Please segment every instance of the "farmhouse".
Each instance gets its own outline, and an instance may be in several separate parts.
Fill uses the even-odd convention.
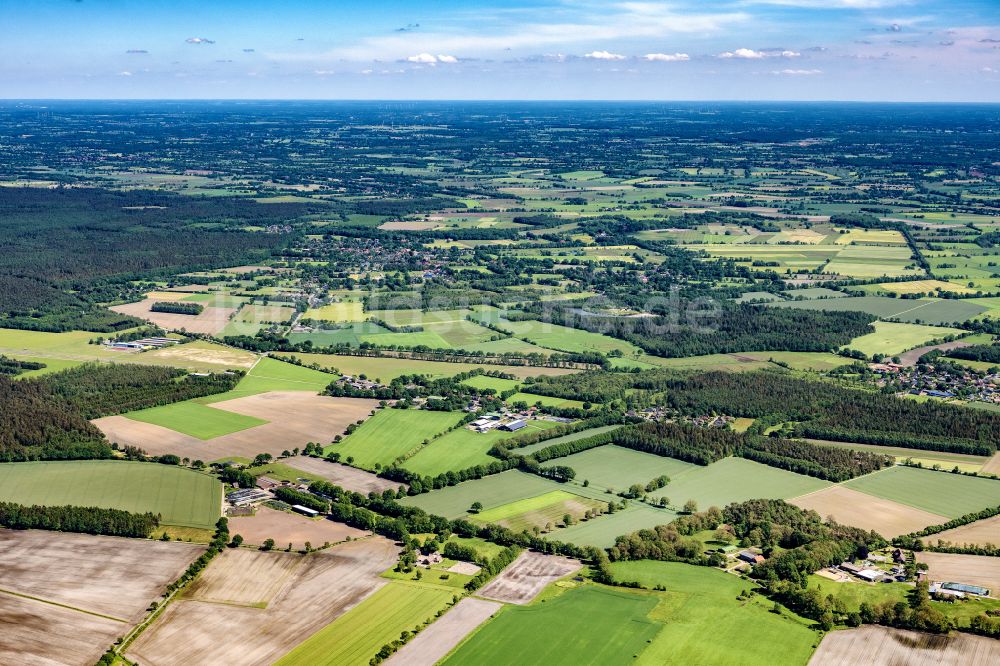
[[[766,559],[761,555],[753,553],[747,550],[739,552],[738,558],[743,561],[752,564],[756,564],[763,563]]]

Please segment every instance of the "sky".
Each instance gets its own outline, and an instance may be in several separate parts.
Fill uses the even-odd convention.
[[[234,1],[223,0],[0,0],[0,99],[515,99],[939,101],[1000,102],[1000,0],[676,0],[672,2],[597,0],[368,0]]]

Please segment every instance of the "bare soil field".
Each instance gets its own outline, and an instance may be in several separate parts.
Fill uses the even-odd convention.
[[[997,663],[1000,658],[1000,642],[983,637],[961,634],[943,636],[882,627],[869,626],[855,629],[835,631],[826,635],[810,661],[808,666],[842,666],[846,664],[863,664],[870,666],[984,666]]]
[[[173,602],[156,621],[131,647],[128,658],[145,666],[238,663],[243,665],[272,663],[388,582],[378,575],[395,563],[399,549],[391,542],[377,536],[308,555],[280,554],[247,551],[250,555],[266,560],[278,555],[300,560],[265,608],[241,606],[188,599]],[[258,593],[267,582],[246,576],[223,557],[212,562],[204,573],[216,579],[215,587],[246,599]],[[239,585],[257,586],[257,592],[239,592]],[[271,568],[272,574],[282,570]]]
[[[481,567],[473,563],[458,561],[446,570],[450,572],[473,576],[474,576],[480,572]]]
[[[227,549],[218,558],[185,592],[184,597],[193,600],[213,603],[263,607],[278,593],[304,559],[296,553],[274,552],[262,552],[246,549]]]
[[[406,484],[381,478],[372,473],[337,463],[330,462],[323,459],[304,456],[299,456],[281,461],[286,465],[302,471],[313,476],[322,478],[351,491],[366,494],[374,491],[380,493],[388,489],[396,490],[401,486],[406,487]]]
[[[981,470],[982,473],[1000,475],[1000,452],[997,452],[988,460]]]
[[[150,321],[167,330],[179,330],[183,328],[192,333],[201,333],[214,335],[222,331],[227,325],[232,314],[236,312],[236,308],[205,307],[199,315],[189,315],[159,312],[153,312],[149,309],[158,299],[148,298],[139,302],[113,306],[109,308],[120,313],[137,317]]]
[[[940,541],[948,542],[958,545],[970,544],[979,545],[991,544],[1000,547],[1000,515],[982,520],[935,534],[921,539],[926,544],[935,544]]]
[[[166,585],[174,580],[205,550],[205,546],[178,542],[166,542],[33,530],[19,531],[0,529],[0,589],[26,595],[131,622],[141,619],[149,603],[161,595]]]
[[[436,222],[412,221],[390,221],[382,224],[379,228],[385,230],[414,231],[420,231],[433,229],[440,225]]]
[[[920,552],[916,554],[917,561],[928,564],[928,578],[933,581],[965,583],[985,587],[991,590],[991,596],[1000,597],[1000,557],[928,552]]]
[[[900,361],[900,365],[907,366],[915,366],[920,357],[929,352],[936,349],[944,352],[969,346],[971,346],[971,343],[960,341],[955,341],[936,345],[925,346],[910,350],[899,355]]]
[[[502,607],[501,603],[468,597],[462,600],[388,659],[385,663],[391,666],[432,666],[441,660],[468,635]]]
[[[186,367],[190,364],[206,364],[218,366],[229,369],[252,368],[257,359],[254,354],[247,352],[214,345],[210,346],[197,343],[173,345],[141,354],[136,362],[147,362],[143,359],[155,359],[157,363]]]
[[[840,523],[878,532],[883,536],[889,538],[919,530],[927,526],[946,523],[948,518],[890,501],[872,496],[840,486],[831,486],[819,491],[788,500],[792,504],[804,509],[813,509],[823,518],[832,517]]]
[[[129,624],[37,601],[0,593],[0,664],[42,666],[61,666],[67,664],[94,664],[114,641],[129,630]]]
[[[582,565],[576,560],[560,556],[548,555],[529,551],[525,551],[491,582],[480,590],[477,596],[503,602],[524,605],[533,600],[545,586],[580,569]]]
[[[371,533],[323,518],[313,519],[298,514],[275,510],[261,505],[254,516],[229,518],[229,526],[231,534],[240,534],[248,545],[260,546],[267,538],[275,539],[276,547],[284,548],[290,542],[294,549],[302,549],[307,541],[316,549],[327,542],[335,544],[350,538],[356,539],[371,535]]]
[[[135,421],[119,416],[98,419],[94,422],[112,442],[142,447],[150,455],[174,454],[192,459],[211,461],[227,457],[242,457],[251,458],[264,451],[276,456],[286,449],[301,448],[308,442],[328,442],[350,424],[367,417],[378,404],[375,400],[321,396],[305,391],[275,391],[214,403],[211,407],[271,421],[269,423],[208,440],[199,440],[159,426]]]

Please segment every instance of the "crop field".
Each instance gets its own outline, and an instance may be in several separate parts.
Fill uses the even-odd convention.
[[[918,280],[902,282],[891,282],[875,285],[873,285],[884,291],[893,292],[899,294],[931,294],[938,291],[943,291],[952,292],[960,294],[971,294],[976,292],[976,290],[965,285],[953,282],[931,279],[929,280]]]
[[[704,467],[698,466],[675,475],[666,487],[651,494],[652,497],[667,496],[672,506],[680,506],[690,499],[695,500],[700,510],[715,506],[721,508],[730,503],[759,498],[784,499],[801,495],[829,486],[829,482],[771,467],[741,458],[729,457]]]
[[[521,392],[519,392],[510,396],[506,401],[507,404],[514,404],[519,402],[523,402],[529,405],[533,405],[540,403],[544,406],[582,408],[583,402],[571,399],[567,399]]]
[[[949,518],[893,501],[876,497],[839,485],[834,485],[815,492],[789,500],[789,502],[801,508],[815,511],[824,519],[832,517],[839,523],[874,531],[889,539],[920,530],[928,526],[946,523]]]
[[[228,434],[266,424],[265,420],[212,407],[192,401],[186,401],[150,408],[128,413],[125,418],[167,428],[201,440],[209,440]]]
[[[700,664],[777,664],[802,665],[808,661],[816,635],[808,626],[808,622],[786,611],[779,614],[771,612],[772,604],[756,596],[744,602],[736,599],[740,592],[753,586],[748,582],[714,569],[673,562],[637,561],[612,563],[612,571],[618,581],[639,581],[645,587],[663,586],[667,591],[656,594],[659,604],[649,616],[663,626],[635,663],[644,664],[685,663]]]
[[[957,465],[962,471],[980,471],[989,459],[983,456],[978,456],[967,454],[944,452],[854,443],[807,439],[806,441],[821,445],[883,454],[893,456],[898,463],[910,459],[915,462],[919,460],[926,467],[932,467],[935,463],[948,470],[950,470]]]
[[[293,332],[288,335],[290,342],[296,344],[311,341],[315,347],[331,346],[342,344],[348,344],[355,347],[360,346],[362,336],[368,335],[390,333],[389,329],[370,322],[355,322],[336,329],[320,329],[309,332]]]
[[[854,297],[798,301],[788,301],[769,303],[770,307],[787,307],[799,309],[839,311],[858,311],[867,312],[878,317],[899,319],[904,322],[937,325],[949,324],[977,317],[988,310],[985,306],[972,302],[971,299],[955,300],[929,299],[897,299],[879,296]]]
[[[434,476],[450,470],[462,470],[476,465],[487,464],[497,459],[487,454],[496,442],[512,437],[515,434],[496,429],[483,433],[478,433],[463,427],[447,433],[435,439],[403,464],[405,468],[423,475]],[[556,426],[555,422],[539,420],[530,420],[522,433],[528,431],[543,430]]]
[[[873,666],[895,666],[899,664],[914,666],[930,666],[938,664],[961,664],[965,666],[987,666],[995,663],[1000,654],[995,640],[961,633],[944,636],[877,626],[868,626],[832,632],[825,636],[808,666],[839,666],[852,663],[864,663]]]
[[[547,440],[526,446],[517,448],[516,452],[521,455],[526,455],[545,448],[556,445],[565,443],[611,431],[621,427],[620,425],[609,425],[592,428]]]
[[[482,375],[478,375],[462,381],[462,384],[482,390],[485,389],[492,389],[498,394],[508,390],[516,389],[519,385],[518,381],[493,377]]]
[[[992,545],[1000,547],[1000,515],[988,518],[922,538],[924,544],[936,544],[940,542],[946,542],[957,545],[971,544],[976,545]]]
[[[220,516],[222,487],[216,477],[168,465],[121,461],[58,461],[42,462],[6,463],[0,467],[0,500],[30,505],[60,506],[65,505],[116,508],[136,512],[150,512],[162,515],[161,522],[174,525],[205,528],[212,528]]]
[[[253,458],[256,454],[264,452],[276,455],[287,449],[302,448],[306,443],[327,441],[351,424],[368,417],[378,404],[376,400],[321,396],[302,391],[276,391],[225,400],[203,408],[223,412],[230,412],[265,420],[265,424],[205,440],[199,439],[162,426],[145,423],[121,416],[104,417],[93,421],[105,434],[110,441],[143,447],[151,456],[171,453],[194,460],[212,461],[232,457]],[[229,396],[238,392],[234,391],[221,396]]]
[[[337,377],[332,374],[265,357],[262,357],[240,382],[234,390],[227,393],[211,396],[200,401],[207,403],[272,391],[306,391],[317,393],[324,391]]]
[[[296,554],[277,552],[258,552],[253,550],[236,548],[224,550],[217,563],[202,574],[183,592],[184,598],[209,603],[264,608],[292,576],[294,571],[304,560]]]
[[[928,564],[928,578],[933,581],[944,582],[957,582],[981,586],[991,590],[990,595],[996,597],[1000,592],[1000,557],[930,552],[925,551],[916,553],[917,562]]]
[[[386,383],[404,374],[423,374],[432,377],[449,377],[478,368],[497,370],[521,378],[540,376],[556,376],[580,372],[574,369],[525,366],[512,366],[485,364],[440,362],[387,356],[379,357],[353,356],[294,353],[289,355],[299,359],[308,364],[317,363],[326,368],[334,368],[342,373],[356,376],[364,374],[371,379],[377,379]]]
[[[299,456],[284,460],[285,465],[301,472],[303,476],[324,479],[351,491],[358,492],[365,495],[371,492],[376,492],[380,494],[387,489],[396,490],[404,484],[387,480],[369,472],[345,465],[331,462],[321,458],[303,456]]]
[[[253,516],[238,516],[229,518],[230,533],[242,535],[245,545],[260,546],[267,539],[273,539],[276,544],[282,547],[290,543],[295,550],[303,549],[308,541],[314,549],[326,543],[340,543],[348,538],[355,539],[371,535],[368,532],[329,520],[308,518],[299,514],[271,509],[261,505]]]
[[[374,469],[376,465],[384,466],[422,445],[423,441],[432,439],[460,421],[460,415],[455,413],[412,409],[406,410],[387,408],[378,411],[353,433],[337,444],[333,444],[325,449],[326,454],[333,452],[341,454],[341,459],[363,469]]]
[[[949,335],[960,335],[962,330],[943,327],[878,321],[874,323],[875,332],[854,339],[844,347],[854,349],[870,356],[878,353],[891,356],[928,343],[934,339],[942,338]]]
[[[610,488],[616,491],[627,489],[631,484],[640,483],[644,484],[661,475],[674,476],[695,469],[696,465],[678,460],[632,450],[612,445],[605,445],[551,461],[547,465],[567,465],[576,471],[576,477],[572,483],[578,484],[586,480],[593,486],[600,488]]]
[[[364,312],[362,302],[355,300],[345,300],[338,302],[329,304],[316,309],[310,309],[305,312],[303,318],[335,322],[352,322],[363,321],[366,317]]]
[[[500,603],[470,597],[466,597],[453,607],[443,616],[420,633],[385,662],[389,666],[432,666],[441,660],[467,636],[503,607]]]
[[[425,621],[434,619],[435,613],[445,608],[452,598],[454,592],[446,588],[408,582],[393,581],[349,611],[313,635],[278,661],[278,665],[290,666],[300,664],[321,665],[366,664],[387,643],[398,638],[401,632],[414,629]]]
[[[643,529],[649,529],[659,525],[665,525],[677,518],[679,514],[666,508],[652,507],[644,503],[632,502],[627,508],[584,521],[579,522],[567,528],[560,528],[552,535],[555,540],[583,546],[592,546],[600,548],[607,548],[613,545],[617,537]]]
[[[468,510],[474,502],[480,502],[486,510],[505,504],[523,499],[540,495],[553,490],[561,490],[562,484],[516,470],[504,472],[426,493],[405,498],[399,501],[405,505],[416,506],[432,514],[451,518],[468,517]]]
[[[398,551],[390,541],[375,537],[341,545],[308,555],[247,551],[248,555],[238,561],[222,556],[213,561],[201,575],[214,581],[213,587],[241,600],[258,598],[270,596],[265,608],[216,603],[183,598],[171,604],[128,650],[127,658],[138,663],[171,666],[198,663],[223,663],[236,653],[244,663],[273,663],[330,622],[343,614],[387,583],[379,574],[394,563]],[[293,568],[260,566],[243,561],[247,558],[268,562],[277,556],[300,560]],[[247,577],[246,569],[260,571],[261,576]]]
[[[567,514],[577,520],[591,509],[604,509],[607,503],[577,495],[561,490],[554,490],[541,495],[520,500],[488,509],[470,517],[473,521],[483,523],[495,523],[518,532],[536,527],[540,528],[561,523]]]
[[[599,351],[605,353],[615,350],[621,351],[627,356],[639,354],[642,350],[627,342],[599,334],[545,322],[529,320],[523,321],[510,321],[501,317],[500,312],[492,310],[481,310],[476,316],[479,321],[493,324],[504,330],[509,331],[516,337],[541,347],[566,352],[576,352]]]
[[[906,467],[893,467],[853,479],[843,485],[848,488],[952,518],[1000,504],[1000,481]]]
[[[587,586],[566,591],[543,604],[524,607],[507,607],[470,637],[443,663],[450,666],[481,663],[520,665],[528,663],[563,664],[629,664],[657,633],[659,625],[647,617],[657,603],[656,598],[603,587]]]
[[[147,299],[139,302],[113,306],[110,309],[116,312],[137,317],[151,322],[167,330],[185,330],[192,333],[199,333],[215,335],[221,332],[228,324],[230,319],[236,311],[236,307],[205,307],[201,313],[196,315],[177,314],[151,311],[151,306],[157,301],[153,299]]]

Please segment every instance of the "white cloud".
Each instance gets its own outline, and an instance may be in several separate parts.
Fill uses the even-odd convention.
[[[685,53],[676,53],[672,54],[662,53],[649,53],[642,57],[647,61],[664,62],[669,62],[690,61],[690,56]]]
[[[188,37],[185,41],[190,44],[215,44],[214,40],[202,37]]]
[[[118,73],[118,76],[126,77],[130,77],[133,76],[133,73],[129,71],[125,70]]]
[[[453,64],[458,62],[458,58],[452,55],[438,55],[438,61],[442,63]]]
[[[772,71],[772,74],[778,75],[795,76],[806,76],[822,74],[822,70],[816,69],[784,69],[782,70]]]
[[[829,9],[837,8],[842,9],[876,9],[908,4],[913,0],[747,0],[749,4],[776,5],[794,7]]]
[[[435,64],[439,63],[448,64],[453,64],[459,62],[458,58],[452,55],[436,55],[426,52],[417,54],[408,57],[405,59],[409,62],[421,64]]]
[[[585,54],[585,58],[600,60],[625,60],[626,56],[614,53],[604,50],[596,50],[589,53]]]
[[[790,50],[761,50],[761,51],[745,48],[741,48],[734,51],[729,51],[718,54],[717,57],[725,59],[759,59],[776,57],[791,58],[799,57],[801,53]]]

